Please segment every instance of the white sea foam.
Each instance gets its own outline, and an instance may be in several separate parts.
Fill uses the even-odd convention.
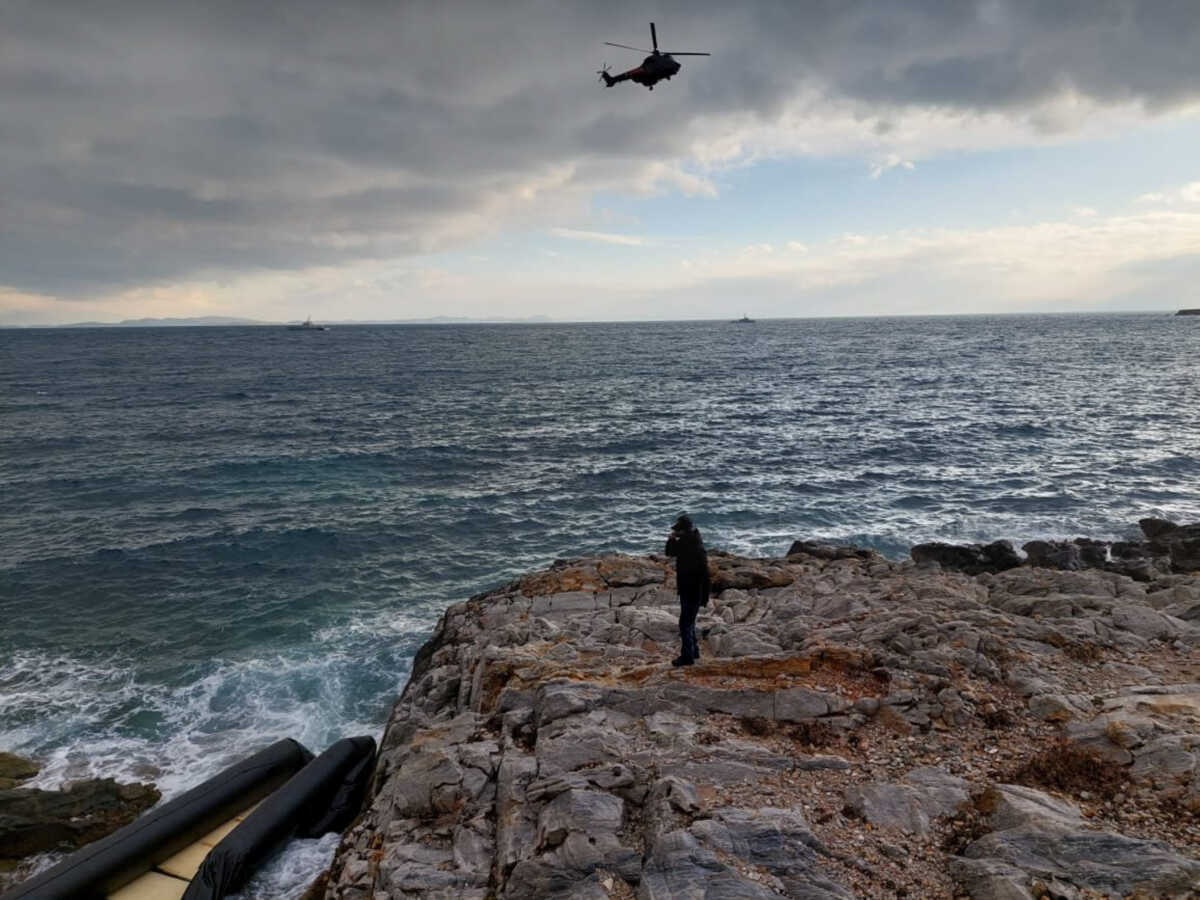
[[[386,704],[380,708],[380,721],[356,721],[348,716],[347,688],[343,675],[355,662],[344,652],[333,651],[317,658],[301,658],[280,654],[269,658],[218,662],[210,673],[185,686],[171,688],[141,684],[131,673],[131,661],[113,658],[97,663],[25,652],[17,655],[0,673],[0,722],[9,723],[0,734],[0,746],[35,757],[43,767],[30,786],[53,788],[80,778],[111,777],[126,781],[154,781],[167,799],[193,786],[236,761],[283,737],[292,737],[317,753],[342,736],[378,733]]]
[[[329,834],[317,839],[293,840],[284,849],[269,860],[240,893],[231,896],[231,900],[291,900],[302,895],[312,882],[330,863],[339,841],[339,834]]]
[[[114,657],[95,663],[28,652],[17,654],[0,672],[0,722],[17,723],[0,732],[0,746],[35,756],[43,768],[28,786],[52,789],[81,778],[112,777],[122,781],[155,781],[166,800],[212,776],[226,766],[282,737],[293,737],[317,753],[342,736],[377,733],[381,723],[348,721],[342,675],[351,661],[345,652],[333,651],[319,658],[302,659],[281,654],[268,658],[219,663],[211,673],[186,686],[170,689],[139,684],[128,661]],[[291,841],[240,894],[242,900],[286,900],[300,895],[332,858],[339,836],[332,834],[319,839]],[[160,723],[151,735],[138,735],[99,723],[153,717]],[[49,854],[30,862],[23,874],[29,876],[59,859]]]

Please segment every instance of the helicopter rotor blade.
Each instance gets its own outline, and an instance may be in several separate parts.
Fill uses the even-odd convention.
[[[695,56],[711,56],[712,54],[708,52],[691,52],[669,51],[661,51],[663,55],[678,56],[682,55]]]
[[[642,48],[638,48],[622,44],[610,42],[604,42],[606,45],[632,50],[643,53],[653,52]]]
[[[650,28],[652,36],[652,42],[655,53],[658,49],[656,31],[655,25],[652,21],[650,24]]]

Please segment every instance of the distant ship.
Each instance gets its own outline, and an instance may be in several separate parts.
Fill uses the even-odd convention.
[[[328,330],[327,326],[313,324],[310,315],[303,323],[297,324],[291,324],[287,326],[289,330],[324,331]]]
[[[731,324],[743,324],[754,323],[756,321],[745,315],[739,319],[731,320]]]

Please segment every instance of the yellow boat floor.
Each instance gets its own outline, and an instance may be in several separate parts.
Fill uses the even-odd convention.
[[[255,804],[177,853],[159,864],[155,868],[114,892],[108,895],[108,900],[180,900],[210,850],[214,847],[256,808]]]

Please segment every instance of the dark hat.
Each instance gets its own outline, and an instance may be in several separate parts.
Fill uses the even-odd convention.
[[[674,524],[673,528],[676,530],[689,530],[694,527],[691,519],[685,514],[684,515],[680,515]]]

